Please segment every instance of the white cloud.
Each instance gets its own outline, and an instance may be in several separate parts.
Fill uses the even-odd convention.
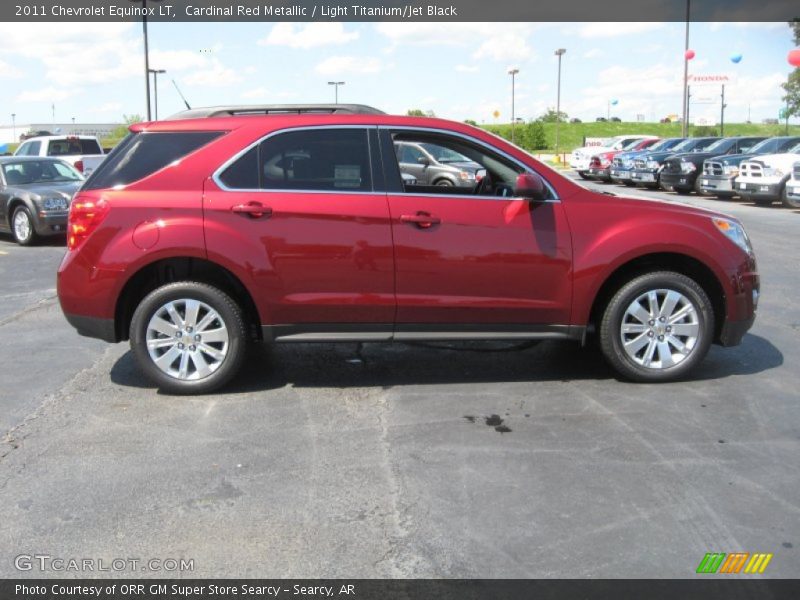
[[[353,56],[332,56],[322,61],[315,67],[315,71],[321,75],[332,76],[342,75],[348,73],[357,73],[364,74],[375,73],[385,69],[379,59]]]
[[[197,85],[209,87],[217,87],[226,86],[238,83],[242,81],[242,77],[236,70],[226,67],[218,59],[212,59],[209,66],[199,69],[184,77],[183,81],[190,85]]]
[[[21,102],[55,102],[64,100],[79,93],[81,90],[75,87],[68,87],[70,88],[48,86],[37,90],[27,90],[22,92],[16,96],[16,101]]]
[[[0,60],[0,77],[11,78],[17,78],[22,76],[22,72],[18,69],[10,64],[4,61]]]
[[[497,36],[499,34],[491,35],[481,44],[477,51],[472,54],[474,59],[488,58],[499,61],[525,61],[533,58],[533,50],[526,42],[524,33],[518,32],[507,31],[504,35],[501,43]]]
[[[628,36],[634,34],[647,32],[659,29],[664,27],[664,23],[652,22],[597,22],[584,25],[577,31],[579,36],[585,38],[599,38],[622,37]]]
[[[589,59],[600,58],[604,55],[603,51],[598,48],[592,48],[583,53],[583,59]]]
[[[291,23],[279,23],[273,26],[267,37],[259,40],[258,44],[262,46],[275,45],[298,49],[306,49],[328,45],[341,45],[358,39],[360,33],[353,31],[346,31],[343,24],[339,22],[322,22],[303,25]]]
[[[460,64],[455,67],[456,72],[469,73],[479,72],[479,67],[476,65],[462,65]]]
[[[89,109],[89,112],[96,113],[116,113],[120,112],[123,108],[122,104],[118,102],[108,102],[99,106]]]
[[[168,71],[178,71],[196,68],[202,68],[207,66],[210,61],[208,57],[198,52],[194,52],[186,50],[163,50],[155,49],[150,51],[150,67],[156,69],[164,69]]]

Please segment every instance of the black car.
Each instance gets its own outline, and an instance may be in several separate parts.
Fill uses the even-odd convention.
[[[753,157],[761,155],[785,153],[800,142],[800,136],[780,136],[766,139],[752,147],[746,153],[712,157],[704,161],[702,175],[700,179],[700,186],[704,193],[714,194],[717,198],[731,198],[737,193],[734,187],[736,178],[739,174],[739,167],[740,163]]]
[[[642,156],[637,157],[634,161],[634,167],[631,173],[631,181],[637,185],[653,188],[658,188],[661,184],[662,162],[669,157],[677,153],[696,152],[702,151],[720,139],[719,137],[703,137],[699,138],[689,138],[669,150],[660,152],[649,152]]]
[[[31,245],[40,236],[53,235],[65,233],[69,208],[72,197],[84,180],[83,176],[68,163],[54,158],[24,157],[0,157],[0,213],[3,217],[0,221],[0,230],[10,231],[16,242],[22,245]]]
[[[415,178],[418,186],[440,186],[474,188],[477,184],[476,173],[484,167],[449,148],[432,143],[405,141],[397,141],[394,146],[401,172]]]
[[[689,193],[693,190],[702,194],[701,184],[702,180],[699,176],[703,170],[703,164],[706,159],[729,154],[740,154],[748,151],[757,144],[765,139],[764,137],[732,137],[722,139],[714,143],[703,150],[676,154],[671,156],[664,160],[661,176],[661,185],[666,188],[671,188],[678,193],[683,194]]]

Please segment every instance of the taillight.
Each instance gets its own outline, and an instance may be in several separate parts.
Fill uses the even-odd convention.
[[[84,164],[82,160],[76,160],[74,164],[75,169],[82,173],[83,173],[84,169]]]
[[[67,234],[67,246],[69,250],[73,250],[83,243],[90,234],[96,229],[106,216],[110,209],[110,205],[104,200],[84,199],[77,195],[73,200],[69,212]]]

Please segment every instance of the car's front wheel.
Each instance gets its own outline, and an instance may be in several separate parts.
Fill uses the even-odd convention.
[[[605,358],[618,373],[627,379],[643,382],[658,382],[674,380],[684,376],[704,358],[711,344],[714,331],[714,316],[711,301],[701,286],[691,278],[676,272],[663,271],[644,274],[633,279],[619,289],[609,302],[603,314],[599,329],[600,344]]]
[[[231,380],[242,365],[246,352],[246,326],[241,309],[231,297],[215,287],[199,282],[177,282],[160,287],[149,294],[140,302],[134,313],[130,328],[130,344],[140,366],[147,376],[162,390],[178,394],[195,394],[211,392]]]
[[[14,211],[12,218],[12,232],[15,240],[19,245],[28,246],[34,244],[38,237],[35,230],[31,214],[27,207],[23,206],[18,206]]]

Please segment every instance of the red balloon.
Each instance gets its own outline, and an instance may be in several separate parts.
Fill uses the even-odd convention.
[[[690,49],[687,49],[685,53],[685,58],[688,60],[692,60],[695,56],[696,55],[694,50]]]
[[[800,48],[795,48],[797,49],[792,50],[788,53],[787,60],[791,65],[796,67],[800,67]]]

